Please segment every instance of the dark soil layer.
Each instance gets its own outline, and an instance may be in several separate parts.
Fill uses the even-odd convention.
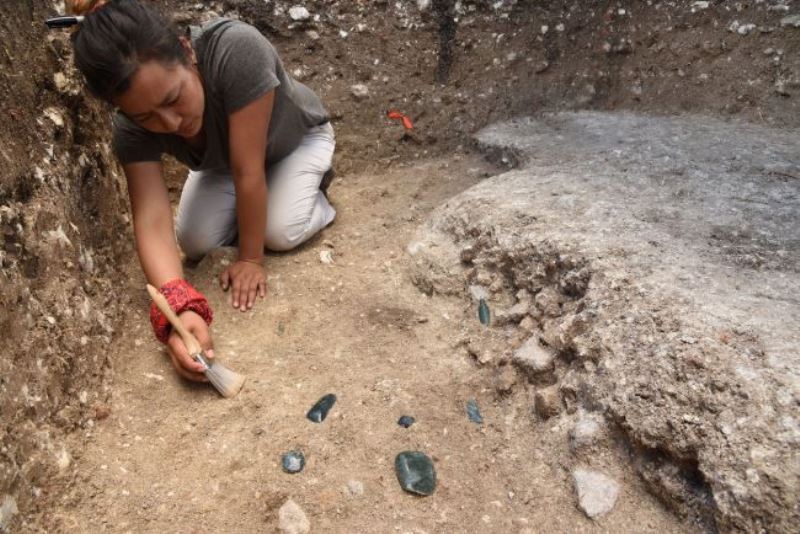
[[[0,354],[0,531],[14,531],[21,518],[12,519],[17,508],[23,517],[45,508],[58,493],[58,473],[69,473],[71,458],[63,449],[62,435],[93,426],[92,419],[104,412],[110,364],[107,350],[113,339],[118,303],[126,298],[127,290],[112,282],[123,244],[129,242],[123,191],[113,173],[109,149],[101,140],[106,137],[105,112],[82,97],[73,81],[63,75],[69,52],[67,35],[47,35],[41,22],[51,11],[47,2],[8,2],[0,6],[0,95],[5,119],[0,124],[0,264],[2,268],[0,328],[4,337]]]
[[[755,121],[794,127],[800,125],[798,95],[800,91],[800,30],[779,24],[788,12],[769,8],[772,3],[710,2],[707,9],[693,7],[697,2],[656,2],[554,1],[460,2],[447,84],[436,83],[440,21],[432,7],[420,12],[416,2],[350,2],[310,1],[302,3],[319,22],[293,23],[286,11],[294,3],[228,0],[212,7],[222,14],[236,14],[259,27],[276,45],[289,69],[323,95],[338,131],[340,167],[345,171],[369,162],[384,166],[395,160],[444,153],[468,144],[471,135],[481,126],[499,119],[557,109],[627,109],[659,114],[686,113],[734,115]],[[385,118],[388,109],[397,109],[411,117],[416,129],[407,136],[398,122]],[[734,22],[757,25],[746,36],[729,29]],[[210,14],[189,10],[181,13],[180,20],[201,20]],[[355,84],[367,85],[369,96],[356,98],[350,89]],[[448,37],[452,27],[443,25]]]

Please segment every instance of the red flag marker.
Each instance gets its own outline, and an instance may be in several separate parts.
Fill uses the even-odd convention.
[[[387,117],[391,119],[398,120],[402,121],[403,127],[407,130],[413,129],[413,125],[411,121],[407,116],[400,112],[395,110],[388,110],[387,113]]]

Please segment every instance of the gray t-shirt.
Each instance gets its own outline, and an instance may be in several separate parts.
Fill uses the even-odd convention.
[[[118,111],[114,118],[113,148],[121,164],[148,161],[160,161],[163,153],[172,155],[193,170],[226,170],[230,169],[228,116],[275,88],[275,99],[269,127],[266,161],[272,163],[279,161],[293,151],[310,128],[327,122],[329,117],[320,100],[308,87],[292,79],[287,73],[274,47],[257,29],[245,23],[223,18],[210,22],[192,36],[206,97],[204,114],[205,148],[201,150],[191,148],[181,136],[149,132]]]

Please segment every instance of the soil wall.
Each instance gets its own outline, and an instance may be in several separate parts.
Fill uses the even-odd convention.
[[[291,73],[323,95],[337,129],[339,171],[374,163],[382,168],[399,161],[453,151],[484,125],[515,116],[565,109],[629,110],[654,114],[699,113],[746,119],[761,124],[797,127],[800,123],[800,28],[791,17],[797,15],[798,7],[784,1],[744,2],[555,0],[439,1],[362,2],[311,0],[305,2],[245,0],[206,3],[199,11],[195,2],[171,1],[167,4],[184,24],[220,14],[244,19],[261,29],[276,45]],[[438,83],[440,33],[451,40],[446,83]],[[399,123],[385,118],[387,109],[400,110],[412,119],[415,130],[405,133]],[[307,8],[309,19],[293,20],[288,10],[297,3]],[[450,5],[456,29],[439,15],[439,4]]]
[[[53,12],[48,1],[4,2],[0,8],[0,99],[3,103],[4,120],[0,124],[0,330],[4,336],[0,356],[0,532],[26,524],[25,518],[57,497],[61,481],[70,476],[72,459],[80,452],[65,449],[62,439],[67,432],[91,432],[93,420],[105,416],[111,363],[108,350],[114,339],[118,299],[126,298],[127,290],[114,282],[113,260],[123,253],[122,243],[130,243],[122,184],[113,169],[109,148],[104,140],[107,110],[85,100],[70,69],[68,34],[47,34],[42,20]]]

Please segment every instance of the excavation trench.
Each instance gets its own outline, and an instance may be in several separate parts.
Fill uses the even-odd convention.
[[[336,223],[314,241],[294,252],[268,258],[270,296],[252,313],[244,314],[229,309],[213,278],[231,255],[224,250],[210,256],[188,276],[209,295],[218,314],[215,326],[217,353],[250,378],[242,393],[232,401],[221,400],[211,390],[179,381],[146,328],[144,295],[139,290],[114,358],[119,364],[110,416],[97,426],[77,462],[77,479],[53,517],[54,525],[83,531],[156,532],[181,523],[200,530],[276,528],[278,509],[290,498],[302,507],[315,530],[364,532],[452,530],[506,532],[512,528],[596,529],[576,507],[570,472],[564,468],[573,458],[566,444],[567,416],[556,431],[545,432],[531,413],[531,392],[521,376],[510,386],[498,384],[495,365],[477,366],[464,348],[464,335],[488,336],[504,347],[509,343],[501,328],[486,329],[478,323],[473,304],[461,298],[425,296],[409,279],[406,247],[416,227],[434,207],[471,183],[478,183],[492,168],[470,154],[396,167],[384,173],[351,175],[334,184],[332,195],[340,211]],[[613,475],[627,484],[614,513],[603,520],[603,528],[620,529],[634,516],[646,531],[680,532],[685,527],[649,495],[633,470],[621,461],[614,464]],[[402,492],[394,474],[394,455],[404,450],[422,450],[433,458],[440,481],[435,494],[423,500]],[[315,425],[303,417],[310,406],[325,393],[335,393],[339,400],[325,423]],[[302,474],[289,475],[280,470],[281,453],[302,449],[308,462]],[[486,423],[478,426],[466,419],[465,402],[476,398]],[[406,430],[396,424],[400,415],[413,415],[418,422]],[[323,249],[332,252],[333,265],[320,262]],[[570,278],[562,268],[554,279]]]
[[[797,522],[797,362],[798,286],[798,147],[789,128],[797,126],[798,33],[783,3],[683,5],[587,2],[433,2],[442,13],[456,10],[457,27],[438,17],[427,2],[304,2],[312,18],[297,24],[282,1],[162,2],[183,27],[220,14],[250,21],[274,42],[293,75],[323,95],[337,131],[336,223],[305,248],[268,258],[270,297],[252,314],[233,313],[213,279],[228,258],[221,252],[188,273],[213,299],[218,350],[251,378],[241,397],[231,403],[177,380],[147,328],[144,281],[135,262],[124,184],[108,145],[108,110],[85,98],[73,68],[68,33],[45,33],[40,21],[55,13],[52,5],[32,0],[22,9],[0,7],[0,91],[8,120],[0,126],[0,262],[3,277],[0,324],[7,336],[0,362],[0,531],[128,531],[272,529],[283,502],[294,499],[318,531],[630,531],[732,530],[789,532]],[[418,500],[401,492],[391,470],[395,453],[410,448],[433,456],[441,482],[433,497]],[[581,511],[574,479],[599,472],[621,487],[613,510],[592,522]],[[303,417],[310,404],[329,391],[341,398],[327,423],[313,427]],[[552,368],[534,374],[514,356],[529,343],[553,354]],[[280,454],[296,447],[307,452],[307,470],[291,478],[279,469]],[[634,110],[642,114],[546,114],[544,109]],[[475,298],[485,295],[495,319],[488,329],[479,324]],[[466,420],[464,402],[476,398],[486,421],[480,428]],[[168,188],[176,201],[186,171],[171,164]],[[413,119],[413,133],[385,118],[395,108]],[[538,117],[494,126],[470,141],[482,126],[517,115]],[[394,423],[405,412],[419,421],[406,431]],[[440,40],[448,46],[445,64],[436,56]],[[353,84],[367,85],[367,96],[355,97]],[[333,265],[319,262],[323,250],[332,252]]]

